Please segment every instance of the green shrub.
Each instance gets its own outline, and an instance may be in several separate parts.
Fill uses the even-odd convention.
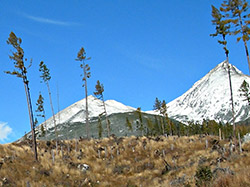
[[[210,168],[211,167],[205,166],[202,166],[198,167],[198,168],[195,175],[196,185],[197,186],[209,186],[210,182],[212,178],[212,172]]]

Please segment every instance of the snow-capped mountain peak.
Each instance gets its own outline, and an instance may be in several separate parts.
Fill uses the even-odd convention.
[[[192,120],[201,122],[203,119],[207,119],[225,122],[232,122],[231,101],[230,92],[229,88],[228,69],[228,63],[225,61],[219,64],[202,78],[193,85],[186,93],[167,104],[168,108],[168,112],[169,116],[175,119],[185,123]],[[244,120],[249,117],[248,112],[248,107],[246,102],[244,102],[238,90],[244,79],[250,84],[250,80],[249,76],[245,75],[233,65],[229,63],[232,82],[234,105],[235,103],[236,122]]]
[[[86,114],[85,112],[86,98],[83,99],[73,104],[61,111],[55,115],[56,123],[56,124],[71,123],[80,122],[84,123]],[[90,121],[92,117],[97,117],[104,112],[103,102],[99,99],[91,95],[87,97],[88,103],[88,107],[89,117]],[[109,115],[116,113],[121,113],[130,112],[136,110],[135,108],[128,106],[122,104],[122,103],[112,100],[107,100],[105,103],[108,116]],[[46,121],[46,129],[52,128],[54,127],[53,118],[51,117]]]

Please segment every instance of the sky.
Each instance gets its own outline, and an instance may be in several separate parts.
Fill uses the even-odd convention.
[[[36,101],[40,91],[45,99],[45,107],[47,118],[51,117],[48,92],[46,86],[40,82],[39,63],[43,60],[50,70],[51,76],[50,84],[55,111],[61,110],[80,100],[85,97],[81,79],[82,70],[78,61],[75,61],[77,54],[81,47],[85,48],[87,56],[92,58],[89,62],[91,69],[91,77],[88,81],[88,94],[93,95],[97,79],[104,85],[104,100],[112,99],[129,106],[138,107],[145,111],[152,110],[155,98],[169,102],[182,95],[197,81],[204,76],[219,63],[226,59],[222,47],[217,43],[217,39],[208,36],[215,32],[215,27],[211,23],[211,5],[219,6],[221,2],[217,0],[191,0],[187,1],[179,0],[69,0],[62,1],[58,0],[28,0],[24,1],[14,0],[0,0],[0,116],[0,143],[6,143],[14,141],[23,136],[25,132],[30,132],[29,118],[24,87],[21,79],[4,73],[7,70],[13,70],[13,63],[9,58],[12,48],[6,42],[11,31],[23,40],[21,46],[29,62],[32,58],[32,65],[28,70],[28,77],[33,108],[36,109]],[[237,43],[235,38],[231,37],[228,39],[229,61],[244,73],[249,74],[243,43]],[[40,123],[43,119],[38,119]],[[59,103],[57,99],[59,94]]]

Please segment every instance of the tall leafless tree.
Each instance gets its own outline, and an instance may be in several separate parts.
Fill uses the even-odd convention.
[[[85,62],[91,59],[90,57],[86,57],[86,52],[84,48],[82,47],[78,53],[77,56],[76,61],[80,61],[80,66],[83,70],[83,85],[81,86],[85,87],[85,101],[86,99],[85,107],[85,111],[86,127],[87,137],[89,140],[89,119],[88,104],[88,100],[87,79],[90,78],[90,66]]]
[[[16,51],[12,51],[10,56],[9,57],[14,63],[14,70],[12,71],[5,71],[6,74],[14,75],[15,76],[22,79],[24,85],[27,101],[28,108],[30,121],[32,135],[33,145],[34,156],[36,161],[38,161],[37,151],[37,147],[35,129],[34,117],[33,115],[31,99],[30,94],[29,82],[27,76],[27,70],[31,65],[32,61],[30,61],[30,64],[27,68],[25,65],[24,61],[27,61],[27,59],[24,59],[24,52],[21,46],[22,40],[22,39],[17,37],[14,33],[15,32],[11,32],[7,41],[7,44],[11,45],[14,49]]]
[[[39,65],[39,70],[41,73],[42,82],[44,82],[46,84],[48,91],[50,102],[50,103],[52,114],[55,131],[56,141],[58,138],[57,126],[56,122],[54,110],[52,101],[51,92],[49,84],[49,82],[51,78],[50,74],[50,70],[49,70],[46,65],[42,60]]]
[[[228,71],[229,82],[231,101],[232,112],[233,122],[233,136],[236,140],[235,125],[235,116],[234,105],[233,94],[232,85],[230,68],[229,59],[229,51],[227,47],[227,42],[226,37],[229,33],[230,35],[230,21],[225,19],[223,18],[225,18],[221,13],[216,7],[212,6],[212,18],[213,16],[212,24],[216,26],[216,32],[213,34],[210,35],[214,37],[217,36],[222,36],[222,40],[218,40],[218,43],[223,45],[223,48],[225,52],[226,58],[227,67]]]

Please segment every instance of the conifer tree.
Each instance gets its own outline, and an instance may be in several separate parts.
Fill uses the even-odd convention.
[[[126,125],[128,129],[132,132],[133,131],[132,126],[132,124],[129,120],[127,116],[126,119]]]
[[[22,39],[17,37],[14,33],[15,32],[11,32],[7,41],[7,44],[11,45],[15,50],[16,51],[12,51],[12,53],[9,57],[14,63],[14,70],[12,71],[5,71],[6,74],[14,75],[15,76],[22,79],[22,80],[24,84],[27,101],[28,108],[30,121],[32,136],[34,156],[36,161],[38,161],[37,152],[37,147],[35,130],[34,115],[33,117],[32,104],[30,94],[29,82],[27,76],[27,69],[31,66],[26,67],[24,61],[27,61],[27,59],[24,60],[24,51],[21,46],[22,40]]]
[[[218,40],[218,43],[223,45],[223,48],[225,52],[227,65],[228,69],[228,73],[230,90],[231,99],[232,113],[233,120],[234,138],[236,138],[235,131],[235,118],[234,105],[233,96],[232,85],[230,69],[229,60],[228,54],[229,56],[229,51],[227,48],[227,44],[226,37],[230,32],[230,26],[229,24],[230,22],[231,21],[223,19],[225,18],[217,8],[212,5],[212,18],[213,16],[212,24],[216,26],[216,33],[209,35],[213,37],[220,35],[218,36],[222,36],[222,40]]]
[[[243,96],[244,97],[243,101],[247,101],[249,106],[250,104],[250,95],[249,84],[244,80],[241,85],[239,91],[240,93],[241,91],[240,96]]]
[[[164,117],[166,115],[167,109],[165,100],[161,101],[163,102],[159,102],[161,103],[160,110],[160,115],[161,113]],[[162,126],[162,133],[164,136],[165,132],[165,129],[164,124],[162,120],[162,117],[161,120],[162,124],[161,122]]]
[[[45,129],[42,123],[41,126],[41,136],[44,137],[46,133]]]
[[[165,117],[167,125],[168,125],[169,129],[169,132],[171,136],[172,134],[172,129],[169,118],[168,119],[167,110],[167,105],[165,100],[164,99],[161,103],[160,113]],[[162,124],[163,134],[165,134],[165,129],[164,131],[165,127],[163,126],[163,122]]]
[[[102,134],[103,130],[101,120],[99,115],[98,122],[98,132],[99,138],[102,138]]]
[[[163,115],[162,112],[165,112],[163,111],[167,108],[163,109],[165,108],[162,108],[162,103],[156,96],[155,102],[153,106],[153,110],[155,110],[159,112]],[[162,134],[165,134],[165,130],[163,120],[160,116],[160,122],[161,126]],[[159,128],[158,129],[159,131]]]
[[[103,91],[104,93],[104,88],[103,83],[102,85],[98,79],[97,82],[96,87],[95,85],[96,91],[95,90],[94,94],[98,99],[101,99],[103,104],[102,104],[104,108],[104,112],[106,121],[107,130],[108,138],[110,135],[110,123],[108,119],[106,107],[104,100]]]
[[[151,119],[147,118],[147,128],[148,130],[147,135],[152,135],[154,127],[152,122]]]
[[[43,124],[41,128],[42,131],[42,127],[45,133],[45,129],[47,125],[46,124],[46,118],[44,106],[44,99],[41,93],[39,93],[39,96],[36,104],[37,108],[35,112],[40,113],[36,116],[40,116],[40,117],[44,118],[45,128],[44,128]]]
[[[154,128],[155,134],[160,134],[163,132],[161,132],[158,120],[157,116],[158,118],[158,116],[155,115],[154,118]]]
[[[221,5],[220,10],[225,13],[225,16],[228,21],[233,24],[234,28],[234,29],[231,33],[231,34],[236,35],[241,35],[237,37],[237,41],[238,43],[241,39],[243,41],[247,58],[249,70],[250,73],[250,61],[248,48],[247,43],[247,41],[249,41],[250,30],[249,26],[250,22],[250,14],[248,10],[249,9],[249,5],[247,1],[245,0],[225,0]]]
[[[57,127],[56,122],[54,110],[52,100],[51,93],[50,89],[49,82],[51,78],[50,74],[50,70],[49,70],[46,65],[42,60],[39,65],[39,70],[41,73],[42,83],[43,81],[46,85],[48,90],[50,102],[51,109],[53,117],[53,121],[55,130],[56,139],[58,139]]]
[[[76,61],[80,61],[80,66],[83,70],[83,77],[82,82],[83,80],[83,85],[81,86],[85,87],[85,94],[86,100],[85,98],[86,102],[85,107],[86,107],[85,109],[86,123],[86,127],[87,137],[89,140],[89,119],[88,114],[89,116],[88,109],[88,101],[87,84],[87,79],[90,78],[90,66],[85,62],[91,59],[90,57],[86,57],[86,52],[84,48],[82,47],[79,51],[77,55]]]
[[[153,109],[156,110],[160,111],[161,107],[161,102],[156,96],[155,102],[153,106]]]
[[[141,132],[141,135],[144,136],[144,129],[142,117],[141,109],[139,106],[135,112],[138,114],[139,122],[139,128]]]

